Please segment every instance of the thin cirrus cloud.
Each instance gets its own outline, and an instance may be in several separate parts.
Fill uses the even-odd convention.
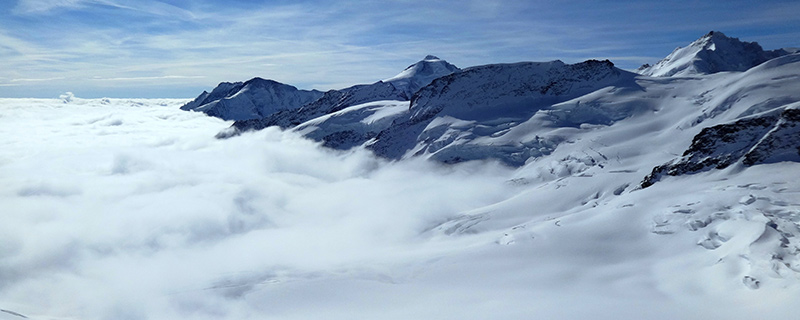
[[[93,7],[104,7],[136,11],[148,14],[163,16],[169,16],[173,18],[190,19],[194,18],[193,14],[189,11],[160,1],[136,1],[132,2],[128,1],[124,2],[108,0],[20,0],[13,9],[14,13],[26,15],[55,14],[61,11],[69,10],[90,9]]]
[[[165,76],[160,76],[138,77],[128,77],[106,78],[94,78],[91,80],[102,81],[137,81],[148,80],[171,79],[199,79],[206,78],[203,76],[190,76],[170,75]]]
[[[53,97],[65,91],[77,92],[82,96],[152,96],[163,93],[148,89],[170,87],[170,97],[190,97],[223,81],[241,81],[258,76],[292,84],[302,88],[331,89],[388,78],[428,54],[437,55],[461,67],[501,62],[561,60],[568,63],[591,59],[627,58],[613,61],[623,68],[633,69],[644,63],[653,63],[679,45],[685,45],[710,30],[719,30],[749,41],[764,41],[763,47],[799,46],[791,28],[800,27],[799,18],[784,14],[775,15],[773,6],[759,3],[737,2],[738,10],[728,5],[698,4],[688,1],[666,4],[652,1],[631,3],[577,1],[568,3],[496,1],[441,2],[409,1],[386,2],[352,1],[331,3],[322,1],[276,2],[171,1],[61,0],[21,0],[0,10],[0,65],[5,73],[1,78],[64,78],[31,86],[15,86],[0,90],[0,96],[32,96]],[[127,91],[113,85],[85,81],[96,78],[151,80]],[[791,8],[795,5],[778,2],[780,8]]]

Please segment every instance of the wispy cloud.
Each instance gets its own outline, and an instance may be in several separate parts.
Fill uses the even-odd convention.
[[[57,9],[73,9],[78,8],[89,3],[96,2],[92,0],[19,0],[17,4],[14,8],[14,12],[20,14],[45,14]]]
[[[41,82],[48,81],[61,80],[65,78],[63,77],[53,77],[51,78],[25,78],[11,79],[10,82]]]
[[[92,6],[106,7],[129,10],[135,11],[148,14],[173,18],[186,19],[194,19],[192,12],[173,5],[158,1],[149,0],[131,1],[99,0],[19,0],[13,11],[17,14],[33,15],[52,14],[59,11],[78,10],[85,9]]]
[[[207,78],[204,76],[189,76],[171,75],[166,76],[158,76],[136,77],[125,77],[109,78],[97,77],[91,78],[91,80],[98,81],[133,81],[150,80],[173,79],[198,79]]]
[[[288,3],[232,3],[213,0],[193,1],[43,0],[20,0],[13,11],[17,14],[0,13],[0,64],[10,78],[55,78],[76,79],[63,86],[88,86],[77,79],[107,78],[114,79],[151,77],[154,82],[165,75],[189,76],[180,82],[167,78],[175,88],[210,87],[221,81],[245,80],[255,76],[271,78],[306,88],[331,89],[390,77],[427,54],[435,54],[461,67],[499,62],[559,60],[572,63],[588,58],[647,57],[653,60],[630,59],[614,61],[622,67],[631,67],[663,57],[677,46],[686,44],[708,31],[726,26],[779,42],[792,38],[789,26],[800,26],[799,19],[783,14],[780,20],[786,30],[776,33],[774,23],[763,20],[770,10],[755,4],[740,3],[744,9],[714,8],[716,14],[701,19],[699,15],[713,6],[684,3],[676,5],[655,2],[615,4],[577,1],[564,3],[497,1],[437,2],[412,0],[387,2],[355,1],[336,2],[308,1]],[[44,23],[30,15],[47,15],[48,23]],[[742,12],[754,12],[749,20]],[[799,46],[795,41],[782,46]]]

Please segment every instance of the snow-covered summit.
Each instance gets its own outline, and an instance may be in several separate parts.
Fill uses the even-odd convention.
[[[408,97],[410,97],[421,88],[431,83],[434,79],[461,71],[461,69],[452,64],[433,55],[427,55],[423,60],[411,65],[395,76],[382,81],[391,84],[407,93]]]
[[[711,31],[686,47],[678,47],[670,55],[651,66],[646,64],[636,71],[644,75],[660,77],[679,76],[688,76],[702,74],[710,74],[725,71],[745,71],[768,60],[791,53],[790,51],[782,49],[766,51],[757,43],[741,41],[737,38],[729,37],[718,31]]]
[[[316,90],[300,90],[293,86],[257,77],[244,82],[237,82],[233,83],[227,82],[220,83],[211,93],[205,91],[192,101],[181,107],[182,110],[191,110],[203,112],[209,115],[227,120],[236,120],[259,119],[281,110],[294,109],[320,98],[324,94]]]

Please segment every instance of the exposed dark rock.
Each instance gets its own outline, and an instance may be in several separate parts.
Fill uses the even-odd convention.
[[[746,166],[784,161],[800,161],[800,109],[788,108],[758,116],[742,119],[731,123],[705,128],[694,137],[691,145],[680,158],[666,164],[655,167],[652,171],[641,183],[642,188],[648,187],[658,181],[664,176],[676,176],[695,173],[715,169],[723,169],[739,161]]]

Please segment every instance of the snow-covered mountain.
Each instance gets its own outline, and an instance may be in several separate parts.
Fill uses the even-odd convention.
[[[742,118],[776,109],[798,100],[792,92],[791,71],[783,78],[774,75],[775,71],[791,68],[795,55],[788,49],[765,51],[756,43],[742,42],[718,32],[710,32],[686,47],[677,49],[670,56],[642,72],[665,79],[657,81],[615,68],[610,61],[588,61],[571,65],[558,61],[533,63],[497,64],[473,67],[461,70],[434,56],[429,56],[394,77],[375,83],[326,92],[323,97],[296,110],[284,110],[263,118],[239,121],[217,137],[227,137],[249,130],[257,130],[272,126],[290,128],[333,148],[346,149],[361,145],[381,156],[392,159],[422,157],[448,163],[494,158],[514,167],[551,153],[563,143],[570,141],[570,130],[608,126],[622,120],[671,106],[674,102],[666,98],[690,100],[684,115],[675,125],[694,135],[685,137],[687,144],[701,128],[737,121]],[[701,77],[694,80],[668,76],[689,74]],[[411,90],[415,91],[409,102],[403,103]],[[734,71],[729,74],[716,74],[720,71]],[[430,83],[417,89],[420,83]],[[657,96],[653,92],[664,92]]]
[[[272,126],[277,126],[283,128],[290,128],[312,119],[331,113],[339,111],[350,106],[369,102],[385,100],[406,100],[405,92],[397,88],[390,83],[378,82],[367,85],[358,85],[338,90],[326,91],[322,97],[297,109],[280,111],[262,118],[236,121],[229,130],[220,133],[218,137],[223,138],[238,134],[245,131],[259,130]]]
[[[419,88],[428,84],[434,79],[461,71],[457,67],[435,56],[429,55],[422,60],[410,66],[394,77],[371,84],[355,85],[347,88],[327,91],[318,99],[305,104],[296,109],[288,108],[261,117],[242,119],[237,119],[231,129],[217,136],[221,138],[232,136],[244,131],[253,130],[259,130],[271,126],[278,126],[282,128],[292,127],[314,118],[342,110],[347,107],[369,102],[388,100],[407,101]],[[270,102],[262,102],[266,105]]]
[[[764,51],[758,43],[752,42],[743,42],[736,38],[731,38],[718,31],[712,31],[685,47],[678,47],[669,55],[655,64],[642,66],[636,71],[644,75],[661,77],[678,76],[688,76],[702,74],[708,74],[725,71],[743,71],[774,58],[794,52],[794,49],[781,49]]]
[[[461,72],[459,68],[433,55],[428,55],[422,60],[408,67],[396,76],[381,81],[391,83],[397,88],[402,90],[406,93],[407,97],[411,97],[415,93],[421,88],[431,83],[434,79],[454,73]]]
[[[209,115],[226,120],[236,120],[259,119],[279,111],[295,109],[321,97],[323,93],[316,90],[300,90],[293,86],[259,78],[254,78],[245,82],[237,82],[233,83],[225,82],[221,83],[209,93],[205,91],[192,101],[181,107],[182,110],[190,110],[203,112]]]
[[[499,159],[511,165],[521,165],[529,158],[549,153],[556,142],[537,138],[523,141],[499,138],[511,128],[528,119],[540,110],[556,103],[568,100],[614,84],[622,86],[632,84],[634,74],[615,68],[611,62],[590,60],[582,63],[567,65],[560,61],[537,63],[496,64],[469,68],[459,73],[440,78],[418,91],[412,99],[409,116],[383,131],[367,146],[379,155],[395,159],[413,156],[424,156],[448,163],[488,158]]]
[[[742,150],[726,155],[721,168],[737,161],[752,148],[763,148],[769,142],[770,149],[792,150],[794,141],[781,132],[782,138],[776,139],[773,130],[789,120],[778,116],[787,105],[799,101],[794,80],[797,54],[788,49],[765,51],[756,43],[743,42],[718,32],[710,32],[686,47],[678,49],[656,65],[643,70],[644,74],[661,78],[657,80],[618,69],[609,61],[592,60],[571,65],[558,61],[484,65],[462,70],[434,56],[427,56],[394,77],[368,85],[360,85],[326,92],[321,98],[296,109],[282,110],[262,118],[237,121],[229,130],[221,132],[217,137],[228,137],[244,131],[276,126],[293,130],[333,148],[344,149],[361,146],[389,159],[420,157],[450,163],[482,159],[494,159],[516,167],[549,155],[565,143],[570,143],[589,129],[596,131],[627,119],[640,119],[644,115],[673,125],[680,130],[672,134],[672,138],[683,137],[684,150],[693,139],[716,139],[708,135],[715,125],[725,131],[730,127],[758,121],[765,122],[766,128],[744,130],[734,144]],[[681,160],[666,159],[651,165],[658,168],[645,181],[655,182],[663,173],[673,175],[704,170],[713,161],[689,148]],[[662,118],[664,108],[684,108],[679,118]],[[690,74],[695,77],[669,77]],[[749,136],[750,142],[739,141]]]

